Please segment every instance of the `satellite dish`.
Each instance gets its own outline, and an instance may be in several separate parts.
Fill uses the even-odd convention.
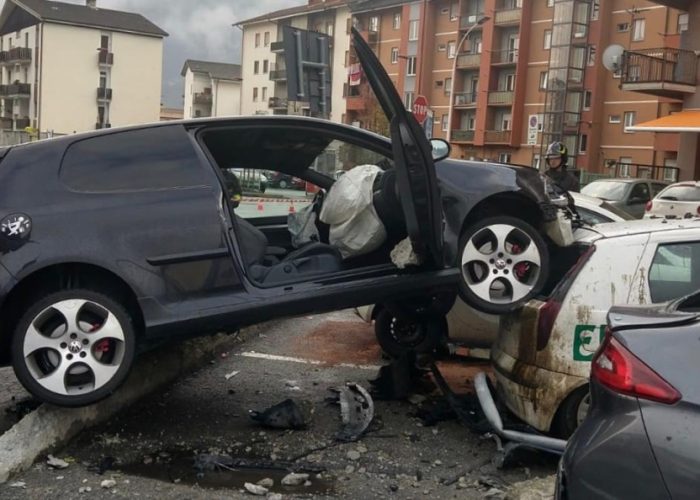
[[[617,72],[620,68],[622,64],[622,59],[624,51],[625,50],[623,46],[618,44],[614,44],[607,47],[603,53],[602,59],[602,63],[604,67],[608,70],[612,72]]]

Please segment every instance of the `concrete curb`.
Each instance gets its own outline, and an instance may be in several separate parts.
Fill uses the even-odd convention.
[[[260,325],[242,331],[238,337],[233,337],[221,334],[214,337],[205,337],[166,347],[147,354],[138,359],[129,377],[122,387],[110,397],[92,406],[80,408],[63,408],[44,404],[26,416],[0,437],[0,484],[4,483],[13,475],[28,469],[40,455],[54,448],[66,443],[80,432],[109,418],[147,395],[204,365],[215,353],[223,348],[229,348],[260,331]]]

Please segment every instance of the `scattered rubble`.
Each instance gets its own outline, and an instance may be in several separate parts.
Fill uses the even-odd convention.
[[[107,480],[103,480],[100,484],[101,488],[108,489],[114,488],[117,484],[117,482],[113,479],[105,479]]]
[[[251,410],[249,413],[251,419],[268,428],[281,429],[302,430],[308,428],[311,422],[312,416],[314,412],[313,404],[309,401],[303,400],[298,402],[292,399],[288,399],[261,412]]]
[[[47,458],[47,465],[55,469],[60,469],[58,470],[64,469],[69,467],[69,463],[64,460],[57,458],[52,455],[48,455]]]
[[[281,484],[285,486],[299,486],[306,483],[309,478],[309,474],[291,473],[282,478]]]
[[[275,486],[274,485],[274,480],[270,478],[265,478],[257,482],[257,485],[261,486],[265,488],[270,489]]]
[[[225,375],[225,379],[228,380],[229,380],[234,377],[240,373],[240,371],[233,371]]]
[[[12,488],[17,488],[26,489],[26,482],[20,481],[16,481],[18,482],[14,482],[9,485]]]
[[[246,482],[244,485],[245,490],[250,493],[257,496],[262,496],[266,495],[269,491],[268,488],[258,485]]]

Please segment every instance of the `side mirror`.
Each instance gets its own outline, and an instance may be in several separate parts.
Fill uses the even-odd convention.
[[[432,157],[434,161],[439,161],[449,157],[451,149],[450,144],[446,141],[442,139],[431,139],[430,143],[432,147]]]

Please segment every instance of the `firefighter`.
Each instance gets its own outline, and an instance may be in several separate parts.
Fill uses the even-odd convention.
[[[568,154],[568,150],[564,143],[556,141],[548,145],[545,155],[547,170],[545,174],[548,177],[561,189],[567,191],[579,192],[580,188],[579,181],[571,172],[567,170]]]

